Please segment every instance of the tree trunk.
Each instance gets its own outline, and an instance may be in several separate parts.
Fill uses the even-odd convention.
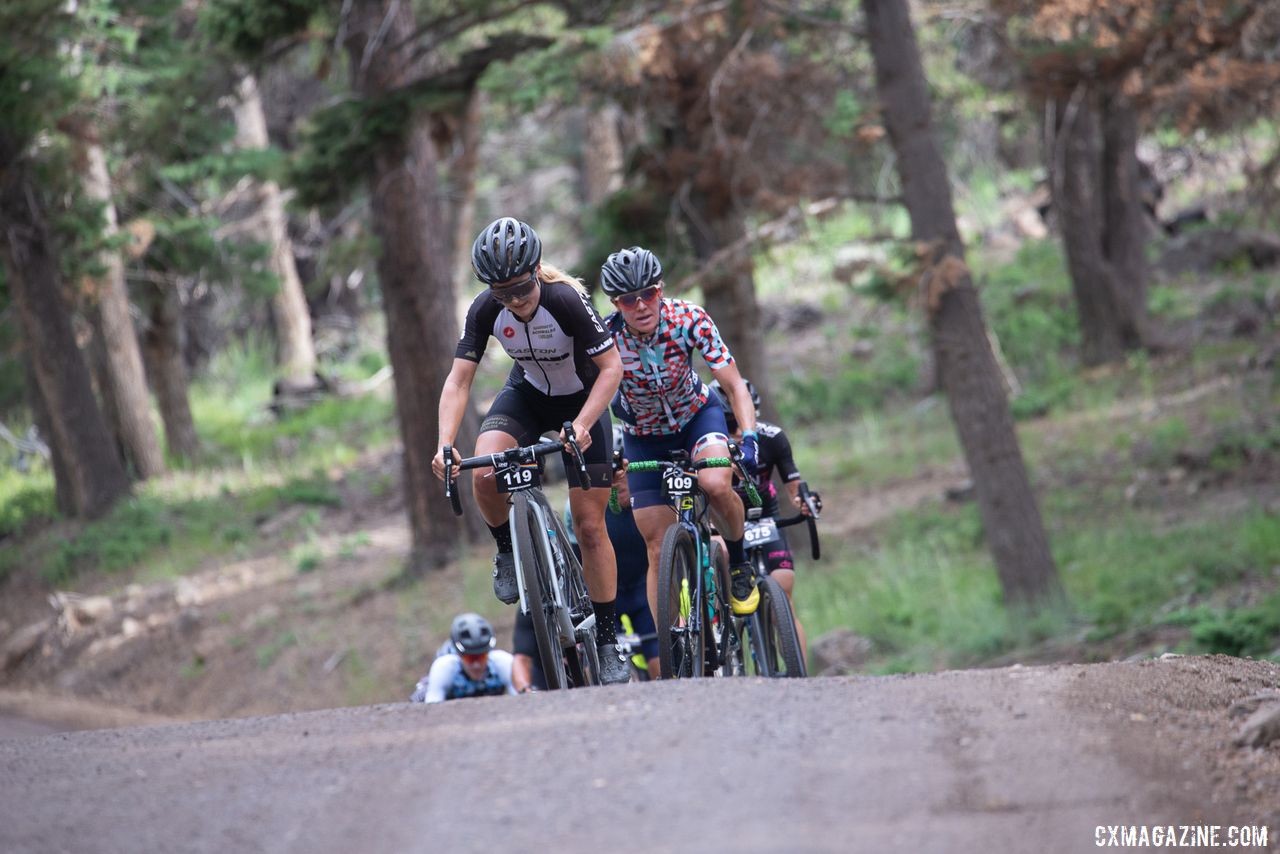
[[[776,419],[765,360],[761,316],[754,285],[754,267],[745,222],[736,212],[730,211],[714,221],[703,215],[694,199],[692,213],[685,213],[696,258],[704,264],[726,247],[741,246],[741,251],[736,251],[714,268],[706,270],[700,280],[704,296],[704,306],[715,322],[742,375],[751,380],[762,399],[762,405],[768,417]]]
[[[261,213],[266,236],[271,248],[271,266],[279,282],[278,290],[272,298],[271,305],[278,346],[277,361],[284,380],[297,389],[314,388],[316,362],[309,309],[295,263],[292,244],[287,227],[288,222],[280,189],[274,181],[265,181],[260,188]],[[237,129],[237,144],[246,149],[266,149],[269,144],[265,114],[255,79],[252,75],[245,75],[239,82],[235,117]]]
[[[182,314],[181,299],[176,285],[154,286],[149,308],[149,323],[143,339],[145,354],[165,429],[169,452],[176,458],[190,462],[198,455],[199,442],[189,404],[189,383],[182,347]]]
[[[456,519],[430,466],[438,441],[438,399],[451,365],[457,336],[456,297],[447,260],[450,254],[438,174],[438,157],[425,116],[412,120],[403,135],[385,143],[377,152],[369,184],[373,228],[382,246],[377,265],[388,326],[388,348],[394,372],[398,418],[404,447],[404,487],[413,543],[407,571],[417,574],[451,560],[464,527]],[[355,0],[347,25],[347,48],[353,75],[353,88],[365,98],[375,99],[412,80],[407,58],[415,25],[411,6],[391,0]],[[479,525],[479,513],[466,514],[473,528]],[[474,431],[458,442],[469,450]]]
[[[863,0],[876,74],[880,106],[897,159],[898,169],[915,239],[926,247],[928,255],[921,283],[939,375],[973,480],[987,539],[994,559],[1006,603],[1036,605],[1057,599],[1061,589],[1035,496],[1030,485],[997,364],[988,342],[977,293],[964,258],[964,248],[957,229],[948,177],[931,126],[929,95],[906,0]]]
[[[482,90],[477,86],[469,93],[465,110],[462,116],[458,143],[459,147],[450,172],[454,201],[451,218],[453,239],[452,267],[455,271],[455,281],[460,288],[475,280],[471,265],[471,247],[477,231],[474,221],[476,196],[475,175],[483,129],[481,123],[486,98]]]
[[[55,481],[55,505],[59,513],[68,517],[76,515],[75,503],[70,490],[71,479],[58,444],[53,438],[54,434],[52,420],[39,385],[30,352],[24,353],[25,388],[34,423],[42,440],[46,442],[50,450],[50,462]]]
[[[622,186],[624,161],[623,147],[619,128],[620,110],[615,104],[606,103],[595,109],[589,109],[585,118],[586,130],[582,153],[582,177],[584,200],[589,209],[599,206]]]
[[[105,342],[106,338],[98,305],[90,303],[72,307],[73,314],[77,307],[87,318],[91,331],[83,350],[93,386],[106,426],[112,437],[114,446],[120,458],[128,463],[130,456],[123,438],[124,433],[121,423],[120,407],[117,403],[109,365],[109,359]]]
[[[1137,119],[1120,96],[1107,100],[1081,86],[1067,103],[1052,105],[1052,144],[1048,156],[1054,205],[1062,235],[1081,331],[1083,364],[1094,365],[1120,360],[1126,351],[1146,344],[1146,264],[1143,256],[1145,243],[1137,174]]]
[[[1137,152],[1139,133],[1138,115],[1132,102],[1119,91],[1113,91],[1102,100],[1101,111],[1103,144],[1102,179],[1106,228],[1103,233],[1103,252],[1115,269],[1113,280],[1117,289],[1113,297],[1119,311],[1120,332],[1125,349],[1133,350],[1154,344],[1147,305],[1148,268],[1145,253],[1148,236]]]
[[[74,336],[66,302],[62,294],[59,267],[39,194],[22,161],[0,165],[0,228],[4,235],[7,276],[35,379],[34,397],[38,396],[48,427],[47,439],[56,457],[55,476],[64,479],[58,486],[59,496],[66,495],[77,516],[98,517],[129,491],[129,482],[94,397],[88,371]]]
[[[94,291],[90,299],[96,303],[94,314],[95,325],[105,357],[106,379],[104,397],[108,388],[121,441],[136,475],[144,480],[164,473],[165,464],[156,428],[152,420],[150,399],[136,332],[130,313],[129,298],[120,250],[112,249],[102,253],[99,260],[106,270],[102,276],[88,282]],[[91,127],[76,139],[81,159],[83,185],[87,196],[103,205],[106,219],[104,235],[109,238],[117,234],[116,216],[105,154]]]

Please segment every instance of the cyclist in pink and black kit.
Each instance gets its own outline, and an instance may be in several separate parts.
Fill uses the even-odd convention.
[[[784,430],[779,425],[757,420],[756,425],[759,435],[759,447],[757,484],[762,501],[758,518],[779,518],[781,498],[773,480],[774,471],[782,479],[789,502],[803,515],[810,515],[808,507],[800,496],[801,474],[794,460],[791,444]],[[784,529],[778,529],[779,541],[773,544],[766,555],[768,573],[777,580],[794,607],[795,563]],[[760,398],[753,384],[744,378],[757,416],[759,411]],[[728,405],[728,398],[718,381],[713,381],[710,385],[712,391],[721,399],[722,405]],[[797,615],[795,621],[802,652],[806,649],[805,631]],[[727,419],[730,438],[736,437],[740,428],[731,414]],[[746,501],[745,490],[742,484],[736,484],[739,494]],[[811,493],[821,509],[821,497],[816,493]]]
[[[623,378],[612,408],[624,427],[624,454],[630,461],[669,460],[670,451],[683,448],[693,460],[728,455],[728,428],[721,402],[693,370],[693,355],[699,352],[727,394],[737,423],[743,427],[740,445],[748,474],[755,474],[758,452],[754,407],[743,379],[711,316],[701,307],[683,300],[663,298],[662,266],[652,251],[633,246],[611,254],[601,269],[601,286],[618,310],[606,319],[622,360]],[[751,614],[760,600],[743,548],[744,507],[732,488],[732,470],[716,468],[699,471],[699,484],[715,513],[717,526],[724,536],[731,567],[731,604],[736,614]],[[663,537],[675,514],[661,495],[658,472],[629,473],[628,478],[636,524],[646,541],[649,558],[648,596],[652,612],[657,614],[657,569]]]

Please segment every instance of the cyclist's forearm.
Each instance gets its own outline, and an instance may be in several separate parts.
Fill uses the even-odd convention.
[[[460,384],[451,377],[443,385],[438,412],[439,436],[439,445],[454,445],[469,397],[469,382],[466,387]]]

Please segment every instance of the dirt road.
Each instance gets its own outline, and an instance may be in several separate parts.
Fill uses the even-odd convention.
[[[1094,850],[1098,825],[1266,824],[1280,807],[1275,748],[1244,753],[1231,747],[1230,702],[1280,682],[1280,666],[1218,657],[1119,664],[969,671],[922,676],[815,679],[791,683],[739,680],[649,684],[571,693],[471,700],[432,706],[388,705],[279,716],[0,740],[0,851],[392,852],[419,851],[722,851],[1076,852]]]

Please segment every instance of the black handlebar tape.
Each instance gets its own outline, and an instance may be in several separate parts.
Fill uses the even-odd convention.
[[[461,516],[463,512],[460,500],[454,480],[454,464],[453,449],[447,445],[443,449],[443,454],[445,466],[445,487],[446,495],[450,501],[452,510],[456,516]]]

